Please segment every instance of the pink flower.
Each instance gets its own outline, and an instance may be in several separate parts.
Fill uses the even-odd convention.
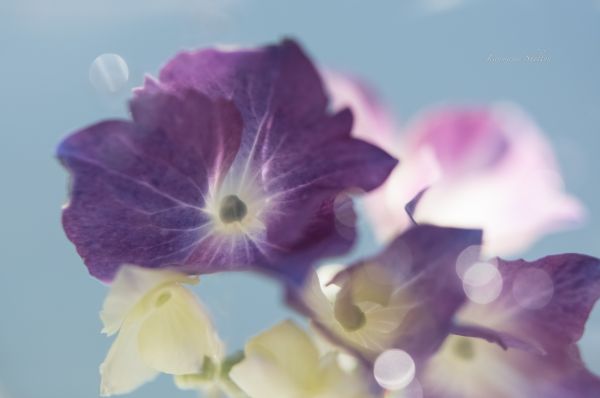
[[[387,151],[399,157],[401,161],[384,185],[365,197],[365,203],[368,215],[378,238],[388,241],[412,225],[403,207],[422,190],[428,188],[416,207],[414,217],[417,222],[466,228],[482,228],[484,232],[484,252],[491,255],[510,255],[525,249],[545,234],[576,225],[583,220],[585,213],[579,201],[564,191],[563,182],[552,148],[540,128],[522,111],[513,105],[499,104],[488,106],[449,106],[427,111],[403,129],[394,128],[389,115],[362,87],[339,75],[332,79],[326,74],[335,104],[344,104],[351,107],[358,121],[353,130],[354,136],[377,144]]]

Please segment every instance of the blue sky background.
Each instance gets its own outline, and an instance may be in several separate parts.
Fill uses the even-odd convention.
[[[0,201],[0,398],[85,398],[98,396],[99,377],[97,369],[112,341],[101,335],[98,312],[107,289],[89,276],[71,244],[65,238],[60,225],[60,209],[66,197],[67,176],[52,156],[57,143],[67,132],[103,118],[125,115],[125,102],[129,88],[139,85],[145,72],[153,73],[178,50],[222,43],[261,44],[289,36],[299,39],[319,63],[361,75],[373,83],[402,121],[426,107],[447,102],[480,103],[508,100],[518,103],[538,121],[555,145],[570,191],[579,196],[589,209],[589,222],[581,229],[547,237],[525,254],[528,259],[555,252],[574,251],[600,256],[600,157],[596,154],[600,145],[600,1],[585,0],[377,0],[282,1],[278,0],[1,0],[0,7],[0,178],[2,188]],[[213,313],[221,333],[232,349],[241,348],[245,339],[289,314],[281,307],[277,286],[256,276],[230,274],[206,277],[197,289]],[[107,96],[94,90],[88,79],[89,66],[99,53],[119,53],[128,63],[131,74],[128,86],[119,95]],[[584,359],[600,374],[600,309],[595,310],[583,341]],[[129,396],[134,397],[195,396],[191,393],[176,392],[169,378],[165,376]],[[518,57],[543,53],[551,59],[540,64],[487,62],[489,56]]]

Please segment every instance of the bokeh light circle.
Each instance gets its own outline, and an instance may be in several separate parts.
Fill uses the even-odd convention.
[[[125,87],[129,79],[129,69],[127,64],[123,58],[117,54],[109,53],[98,56],[92,63],[89,70],[89,79],[92,85],[97,91],[108,94],[112,94],[116,93]]]
[[[358,368],[359,364],[358,359],[352,355],[341,352],[337,354],[337,362],[339,367],[346,372],[350,373],[354,371]]]
[[[400,390],[408,386],[414,379],[416,371],[416,367],[414,361],[410,355],[403,350],[395,349],[391,349],[385,351],[378,356],[374,364],[373,373],[376,380],[381,387],[393,391]]]
[[[502,277],[495,265],[490,262],[477,262],[468,268],[463,275],[463,288],[468,298],[472,301],[479,304],[487,304],[493,302],[501,293],[503,285]]]

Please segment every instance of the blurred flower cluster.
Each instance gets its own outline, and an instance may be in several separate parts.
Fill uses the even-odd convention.
[[[502,259],[522,252],[543,235],[579,224],[586,217],[580,203],[565,192],[554,153],[539,127],[515,105],[448,106],[423,112],[416,120],[400,124],[363,82],[340,73],[317,69],[295,41],[254,49],[211,49],[180,53],[165,65],[157,78],[148,77],[130,101],[131,120],[107,120],[71,133],[59,146],[57,156],[71,175],[70,199],[63,212],[63,228],[93,276],[111,285],[101,313],[104,334],[117,336],[100,368],[102,396],[128,393],[162,373],[172,375],[178,388],[198,390],[207,397],[296,398],[481,398],[570,398],[600,396],[600,379],[587,370],[576,348],[591,310],[600,295],[600,260],[582,254],[555,254],[533,261]],[[186,286],[198,283],[198,275],[227,271],[259,272],[279,282],[288,306],[309,321],[303,326],[287,319],[250,339],[240,352],[224,346],[207,310]],[[350,264],[328,264],[328,259],[348,253],[357,240],[357,216],[365,217],[381,244],[381,252]],[[365,206],[358,216],[353,207],[357,199]]]

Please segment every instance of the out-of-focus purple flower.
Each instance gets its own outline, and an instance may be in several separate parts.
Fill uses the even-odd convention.
[[[587,370],[580,357],[576,343],[581,338],[586,321],[593,306],[600,296],[600,260],[587,256],[572,254],[562,254],[543,258],[534,262],[497,260],[497,268],[501,277],[502,288],[499,296],[488,304],[468,303],[457,314],[457,335],[449,337],[438,352],[421,371],[419,379],[427,397],[442,398],[474,398],[478,397],[501,398],[507,397],[522,398],[536,397],[551,398],[590,398],[600,396],[600,379]],[[495,340],[509,348],[505,351],[497,344],[490,344],[482,339]]]
[[[481,231],[423,226],[417,226],[396,239],[381,254],[353,265],[337,274],[323,291],[316,276],[299,292],[289,291],[289,301],[292,306],[309,317],[317,328],[330,340],[362,358],[365,362],[371,362],[387,349],[398,348],[407,352],[418,364],[436,350],[447,335],[452,325],[452,319],[465,300],[460,280],[455,273],[454,266],[458,257],[467,247],[481,243]]]
[[[400,158],[402,162],[383,185],[365,198],[367,213],[379,238],[386,242],[411,225],[403,206],[425,188],[429,188],[420,201],[414,214],[416,221],[441,225],[468,228],[482,228],[484,232],[484,251],[491,255],[510,255],[525,249],[544,234],[578,224],[585,216],[581,204],[574,198],[563,192],[563,184],[553,151],[539,127],[520,110],[510,105],[447,107],[426,112],[402,130],[394,125],[388,113],[362,85],[340,75],[333,75],[327,80],[335,102],[349,105],[360,122],[353,130],[353,135],[374,143]]]
[[[396,160],[374,146],[350,137],[352,114],[348,109],[331,115],[327,111],[328,100],[317,71],[296,43],[285,40],[281,45],[229,52],[212,49],[179,54],[162,69],[158,80],[148,79],[130,103],[133,121],[105,121],[76,132],[63,141],[57,155],[73,177],[70,201],[63,214],[64,228],[93,275],[103,280],[111,280],[121,264],[130,263],[145,267],[171,267],[194,274],[253,267],[281,271],[298,280],[315,258],[343,253],[352,245],[354,231],[337,232],[334,205],[336,195],[350,187],[369,191],[381,184],[396,164]]]

